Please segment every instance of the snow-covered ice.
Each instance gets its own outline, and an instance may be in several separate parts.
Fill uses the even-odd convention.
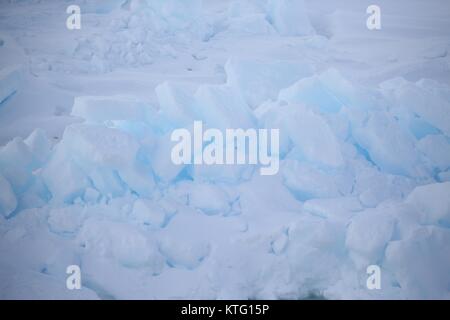
[[[0,299],[301,299],[319,296],[328,299],[450,299],[450,55],[450,6],[446,0],[378,0],[382,16],[382,29],[370,31],[366,26],[368,1],[352,0],[225,0],[137,0],[71,1],[81,7],[81,30],[67,30],[65,23],[67,1],[2,1],[0,20]],[[205,129],[279,129],[279,172],[272,176],[261,176],[256,164],[174,164],[171,159],[173,129],[193,129],[194,121],[202,121]],[[77,264],[81,269],[82,290],[66,289],[66,267]],[[381,267],[381,290],[370,290],[366,285],[368,266]]]

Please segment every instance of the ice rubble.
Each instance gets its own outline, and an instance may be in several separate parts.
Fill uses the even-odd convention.
[[[65,44],[61,49],[62,57],[57,53],[50,56],[46,53],[34,55],[34,59],[41,61],[37,66],[39,70],[49,68],[52,70],[74,73],[106,73],[121,67],[140,67],[150,65],[159,59],[175,59],[186,51],[186,47],[192,42],[200,42],[211,34],[213,28],[203,15],[202,0],[193,0],[188,2],[179,0],[130,0],[90,1],[80,0],[73,3],[80,6],[86,14],[82,22],[81,36],[74,33],[66,35]],[[61,59],[69,56],[73,63],[61,63]]]
[[[282,36],[304,36],[314,34],[314,30],[307,15],[304,0],[251,0],[249,1],[232,1],[229,6],[225,33],[236,36],[259,35],[271,35],[278,34]]]
[[[14,212],[17,207],[17,200],[15,195],[8,180],[6,180],[1,174],[0,176],[0,187],[1,191],[0,206],[1,212],[3,216],[7,217]]]
[[[120,96],[75,98],[72,114],[85,120],[67,127],[60,142],[52,146],[42,130],[38,130],[25,140],[17,138],[0,149],[1,177],[1,199],[3,239],[29,219],[38,219],[43,223],[38,234],[48,232],[66,239],[78,260],[90,270],[87,286],[102,296],[127,297],[125,284],[107,285],[95,270],[100,265],[125,274],[136,269],[131,281],[141,274],[147,274],[146,284],[169,285],[166,275],[180,270],[179,278],[187,277],[182,270],[189,270],[195,274],[221,274],[201,283],[197,297],[247,297],[290,298],[307,296],[310,292],[320,292],[327,297],[345,297],[347,293],[341,286],[354,285],[355,273],[360,275],[355,296],[378,297],[363,290],[364,266],[378,263],[386,275],[384,297],[448,297],[449,240],[450,210],[450,182],[441,182],[438,174],[450,168],[449,139],[444,120],[447,113],[437,115],[421,108],[420,99],[413,110],[405,108],[404,93],[409,87],[425,101],[439,97],[443,103],[448,96],[448,87],[398,80],[403,86],[393,86],[391,81],[369,91],[345,80],[334,69],[312,76],[308,66],[289,67],[283,63],[269,64],[267,72],[281,75],[264,84],[273,91],[252,91],[262,78],[251,79],[249,70],[230,60],[228,64],[228,83],[221,85],[202,85],[193,93],[174,83],[164,83],[157,87],[158,107],[131,97]],[[170,163],[170,128],[189,125],[193,119],[200,119],[212,127],[251,127],[280,128],[282,145],[280,180],[263,182],[248,165],[238,169],[178,167]],[[257,206],[267,199],[251,196],[266,185],[276,194],[274,188],[287,191],[288,201],[305,205],[292,207],[284,214]],[[141,288],[140,295],[155,297],[174,297],[169,288],[160,296],[154,290]],[[15,245],[25,245],[30,241],[23,235],[12,237]],[[225,260],[243,274],[237,276],[220,264]],[[48,265],[49,277],[60,272]]]
[[[255,108],[268,99],[276,99],[280,90],[292,84],[299,79],[311,75],[315,72],[310,64],[296,62],[282,61],[275,61],[277,60],[268,61],[253,59],[242,59],[232,58],[226,63],[225,68],[227,75],[227,83],[243,95],[250,107]]]
[[[293,36],[308,35],[313,33],[314,31],[307,16],[305,4],[303,0],[269,0],[267,4],[268,8],[268,18],[281,35]]]
[[[67,45],[60,50],[71,57],[74,63],[62,64],[60,57],[44,55],[35,57],[40,62],[36,68],[75,73],[107,73],[121,67],[140,67],[150,65],[165,59],[177,60],[181,56],[189,54],[193,43],[196,46],[217,36],[240,37],[256,35],[300,36],[313,35],[314,31],[308,18],[303,0],[273,0],[231,1],[228,11],[215,13],[213,17],[205,15],[203,0],[186,1],[178,0],[134,0],[88,1],[79,0],[73,3],[80,5],[87,14],[95,16],[95,20],[88,15],[83,21],[82,36],[73,37],[69,34],[67,38]],[[100,36],[98,31],[100,27],[102,31]]]
[[[0,106],[5,101],[17,91],[19,87],[21,78],[21,68],[18,66],[9,66],[0,70]]]
[[[75,97],[71,115],[81,121],[67,127],[61,140],[54,146],[43,130],[35,130],[27,139],[15,138],[0,149],[0,254],[9,259],[0,263],[0,297],[129,298],[304,298],[317,293],[329,298],[449,298],[450,270],[450,87],[428,80],[413,82],[398,78],[383,82],[377,87],[366,88],[351,82],[334,69],[317,72],[309,63],[286,60],[255,60],[233,57],[225,63],[226,82],[222,84],[202,84],[194,90],[184,83],[164,82],[155,88],[156,101],[146,101],[127,95]],[[130,12],[125,20],[115,19],[111,27],[118,32],[119,41],[105,49],[99,39],[83,39],[76,48],[75,54],[89,62],[143,65],[152,59],[145,54],[153,49],[148,42],[154,35],[174,37],[186,31],[192,35],[202,29],[201,1],[133,1],[92,2],[91,11],[101,14],[121,9]],[[171,129],[182,127],[190,129],[194,120],[202,120],[206,126],[216,128],[280,128],[280,173],[272,177],[260,177],[254,166],[178,166],[171,163]],[[303,1],[283,1],[254,1],[246,3],[233,2],[227,12],[228,32],[250,34],[278,32],[282,36],[308,35],[314,32],[304,10]],[[60,283],[65,283],[65,267],[78,263],[83,269],[83,291],[74,293],[62,289]],[[382,291],[368,291],[365,286],[366,266],[377,263],[382,269]],[[16,85],[0,77],[0,92],[6,96],[15,90]],[[27,281],[12,283],[17,274],[17,265]]]

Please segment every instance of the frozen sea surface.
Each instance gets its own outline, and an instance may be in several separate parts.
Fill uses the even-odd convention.
[[[81,7],[81,30],[66,29],[68,1],[10,0],[0,3],[0,299],[48,298],[53,299],[300,299],[317,296],[333,299],[450,299],[450,4],[444,0],[376,1],[381,9],[381,30],[366,28],[367,8],[373,1],[289,0],[204,1],[158,0],[70,1]],[[255,128],[280,130],[280,171],[274,176],[261,176],[256,165],[174,165],[170,159],[172,129],[189,128],[198,120],[213,128]],[[77,264],[81,270],[82,290],[66,289],[66,267]],[[367,289],[368,265],[381,267],[381,290]]]

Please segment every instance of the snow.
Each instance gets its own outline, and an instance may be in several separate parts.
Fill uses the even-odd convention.
[[[139,199],[134,203],[132,211],[130,215],[132,219],[136,220],[137,223],[152,226],[157,228],[163,226],[166,220],[166,216],[164,210],[156,205],[151,201],[144,199]]]
[[[347,82],[336,70],[330,69],[318,76],[310,77],[300,80],[291,86],[282,90],[279,95],[279,99],[292,103],[302,103],[322,112],[339,112],[341,108],[348,104],[347,99],[352,98],[353,88]]]
[[[194,0],[188,3],[184,1],[180,0],[170,0],[166,1],[162,0],[151,1],[147,1],[143,1],[145,6],[151,9],[154,13],[156,17],[167,23],[170,28],[176,30],[185,28],[196,21],[200,17],[202,9],[202,0]],[[138,1],[132,1],[135,2],[140,2]]]
[[[80,206],[68,206],[70,207],[53,208],[50,210],[48,220],[50,231],[61,234],[66,233],[75,233],[80,228],[82,224],[84,219],[83,208]]]
[[[424,174],[415,146],[415,139],[410,133],[404,130],[396,123],[396,118],[385,112],[375,111],[369,115],[369,118],[365,121],[364,126],[356,125],[353,131],[353,135],[357,143],[368,152],[371,160],[383,170],[390,173],[411,176],[420,176]]]
[[[450,299],[450,100],[448,3],[443,0],[378,1],[382,12],[382,30],[369,31],[366,27],[368,1],[259,0],[227,1],[138,0],[72,1],[82,9],[82,29],[66,30],[64,20],[67,2],[26,0],[2,2],[0,22],[0,270],[0,299],[303,299],[317,296],[332,299]],[[279,173],[262,177],[257,165],[175,164],[171,161],[173,129],[185,128],[192,133],[194,121],[202,121],[203,129],[279,129]],[[81,266],[82,290],[66,290],[67,265]],[[369,290],[366,286],[367,266],[380,266],[382,290]]]
[[[223,130],[227,128],[241,128],[245,129],[254,127],[254,118],[249,107],[242,96],[236,93],[230,85],[201,85],[195,93],[195,97],[197,104],[197,109],[198,119],[202,120],[208,125],[213,128],[217,128]]]
[[[174,126],[178,126],[189,125],[193,120],[196,115],[195,112],[195,108],[196,102],[191,93],[182,84],[169,82],[164,82],[156,87],[155,91],[161,111],[162,117],[173,123]]]
[[[17,201],[16,197],[8,180],[6,180],[1,174],[0,176],[0,190],[1,188],[0,206],[1,212],[4,217],[7,217],[14,212],[17,206]]]
[[[449,181],[444,183],[437,183],[418,187],[408,195],[406,202],[420,212],[420,224],[426,224],[448,226],[450,223],[450,199],[449,195],[450,189],[450,185]],[[434,197],[441,200],[439,201],[432,201]]]
[[[0,70],[0,105],[4,102],[19,90],[20,81],[21,77],[21,72],[20,67],[14,66],[10,66],[4,68]]]
[[[429,159],[431,168],[443,171],[447,170],[450,166],[449,160],[450,158],[450,148],[447,137],[443,135],[428,135],[421,139],[420,139],[417,145],[418,150],[422,153]]]
[[[195,208],[200,210],[206,214],[211,215],[219,214],[226,215],[230,213],[231,207],[231,202],[224,190],[222,190],[219,186],[212,184],[204,184],[194,184],[188,187],[188,198],[189,204]]]
[[[411,237],[403,240],[390,242],[386,250],[386,264],[389,266],[394,266],[394,274],[401,288],[405,288],[407,292],[405,298],[416,299],[419,297],[422,299],[449,299],[448,290],[448,286],[450,282],[448,271],[449,255],[450,254],[448,245],[450,234],[447,229],[432,226],[419,228]]]
[[[90,185],[87,177],[80,167],[70,161],[67,161],[67,158],[56,151],[51,160],[46,165],[41,174],[45,184],[46,185],[54,200],[60,202],[70,202],[83,195],[83,191]]]
[[[318,198],[309,200],[304,202],[304,210],[314,215],[329,218],[343,219],[347,219],[354,215],[355,213],[360,211],[364,208],[358,198],[354,197],[340,197],[338,198],[328,198],[322,199]]]
[[[240,17],[236,17],[230,18],[229,24],[228,28],[226,32],[235,35],[255,35],[274,34],[275,32],[274,28],[270,24],[267,20],[265,14],[250,14]]]
[[[294,145],[295,149],[291,151],[290,157],[329,167],[336,168],[343,165],[344,160],[341,151],[339,143],[334,133],[325,119],[319,114],[301,104],[287,104],[283,102],[279,104],[270,104],[265,106],[264,110],[257,110],[258,112],[260,125],[269,129],[274,128],[283,128],[281,140],[281,153],[286,153],[289,149],[289,145]]]
[[[394,217],[386,215],[378,209],[367,209],[367,210],[360,212],[352,219],[347,231],[345,243],[350,256],[358,268],[363,268],[372,265],[379,264],[383,256],[386,245],[392,239],[394,231],[395,225]]]
[[[44,130],[38,128],[31,133],[24,141],[24,142],[28,147],[30,151],[36,160],[40,163],[45,163],[48,159],[52,148],[52,144]]]
[[[83,124],[76,124],[68,127],[65,132],[60,145],[64,148],[66,153],[73,156],[78,163],[84,167],[101,167],[117,169],[127,167],[136,157],[139,146],[137,142],[129,135],[120,130],[113,128],[109,128],[102,126]]]
[[[241,59],[231,58],[225,65],[225,69],[227,76],[227,83],[239,91],[243,95],[250,107],[255,108],[268,99],[276,99],[280,90],[290,85],[299,79],[313,75],[313,67],[305,63],[289,61],[269,61],[250,59]]]
[[[388,98],[389,103],[393,104],[398,111],[399,115],[407,119],[408,116],[413,118],[409,124],[412,131],[416,134],[420,134],[420,129],[427,124],[439,130],[446,135],[450,136],[450,115],[448,111],[449,107],[448,96],[448,88],[441,88],[438,83],[432,82],[431,87],[425,82],[418,81],[417,83],[413,83],[396,79],[396,84],[394,88],[390,88],[389,82],[380,84],[384,95]],[[420,125],[413,122],[424,122],[424,124]],[[426,106],[429,104],[433,105],[433,109]]]
[[[1,163],[0,172],[9,182],[15,192],[19,193],[25,191],[27,187],[31,184],[32,178],[32,171],[34,167],[34,161],[33,156],[28,147],[21,138],[16,138],[0,149],[0,165]]]
[[[298,1],[294,0],[283,0],[277,1],[273,0],[269,0],[267,5],[268,7],[268,18],[281,35],[290,36],[295,36],[308,35],[314,32],[306,12],[306,7],[303,0]]]
[[[151,109],[145,103],[130,97],[113,96],[107,97],[91,96],[93,97],[76,97],[73,106],[71,115],[75,117],[79,117],[93,123],[102,123],[106,121],[122,120],[125,121],[141,121],[146,119],[148,109]]]
[[[158,250],[157,245],[154,240],[150,238],[136,228],[128,225],[96,218],[91,218],[86,220],[77,236],[76,241],[90,254],[94,253],[104,257],[116,260],[120,264],[127,267],[134,268],[141,266],[146,266],[154,273],[159,273],[163,266],[163,259]]]
[[[338,175],[334,176],[327,171],[295,160],[287,159],[283,164],[283,178],[286,186],[295,196],[301,200],[307,200],[317,198],[324,198],[340,196],[348,194],[351,190],[351,184]]]

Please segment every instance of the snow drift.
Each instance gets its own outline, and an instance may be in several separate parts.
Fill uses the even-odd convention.
[[[359,83],[336,69],[308,59],[285,58],[236,56],[236,52],[216,69],[223,81],[208,82],[202,74],[199,82],[191,86],[192,75],[182,81],[159,79],[151,95],[134,95],[117,86],[112,94],[93,94],[87,87],[77,88],[70,115],[74,122],[66,126],[60,140],[38,128],[25,138],[16,137],[0,148],[0,274],[0,298],[130,298],[295,299],[319,295],[328,298],[413,298],[450,299],[450,86],[431,79],[411,80],[398,76],[375,85]],[[232,2],[222,14],[206,16],[202,1],[130,1],[89,2],[89,14],[115,17],[112,26],[118,37],[104,48],[99,38],[78,39],[72,56],[91,66],[106,67],[100,73],[119,67],[144,66],[158,56],[153,45],[164,38],[176,48],[187,39],[225,44],[228,39],[252,36],[273,37],[285,45],[286,37],[302,39],[305,52],[329,41],[316,36],[303,1],[264,1]],[[259,176],[256,165],[174,165],[170,159],[172,129],[189,128],[199,119],[210,128],[263,128],[280,130],[280,172],[274,176]],[[17,69],[0,73],[0,101],[15,93],[20,83]],[[83,290],[74,292],[65,289],[66,266],[74,264],[81,266]],[[382,290],[366,289],[367,266],[379,265],[382,272]],[[210,59],[222,49],[212,48],[210,57],[192,59],[199,62]]]

